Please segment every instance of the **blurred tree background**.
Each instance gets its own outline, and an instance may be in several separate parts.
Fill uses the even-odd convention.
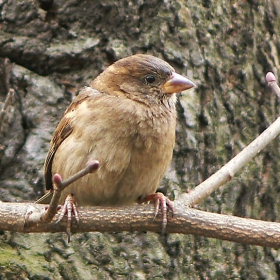
[[[279,78],[280,40],[280,0],[237,0],[233,1],[215,0],[152,0],[72,1],[52,0],[2,0],[0,4],[0,102],[2,107],[9,88],[14,88],[15,94],[4,118],[0,133],[0,201],[35,201],[44,191],[44,186],[42,169],[51,136],[66,107],[81,88],[86,85],[111,63],[125,56],[137,53],[148,53],[162,58],[174,66],[177,72],[189,77],[197,84],[197,88],[182,95],[178,104],[178,120],[176,145],[172,164],[161,186],[172,199],[206,179],[235,155],[265,129],[278,115],[278,99],[266,88],[265,75],[270,70]],[[67,244],[65,234],[21,234],[2,231],[0,237],[0,279],[280,279],[280,250],[234,243],[196,236],[173,234],[164,236],[154,233],[90,233],[73,235],[71,244]],[[229,183],[206,200],[199,208],[214,212],[279,222],[280,210],[279,138],[277,138]]]

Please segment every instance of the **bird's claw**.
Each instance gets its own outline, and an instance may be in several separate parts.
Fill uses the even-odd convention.
[[[173,216],[174,212],[174,209],[172,201],[171,201],[163,194],[159,192],[153,194],[151,194],[146,197],[143,202],[153,201],[154,203],[154,219],[158,216],[159,210],[160,209],[161,209],[162,217],[162,232],[165,233],[167,222],[167,213],[168,209],[170,209],[172,213]]]
[[[79,216],[75,202],[75,199],[73,194],[69,194],[66,198],[64,204],[61,208],[60,214],[58,219],[56,223],[58,223],[62,220],[65,215],[67,215],[67,221],[66,232],[68,239],[68,243],[70,242],[71,234],[71,227],[72,217],[74,216],[75,219],[78,224],[79,222]]]

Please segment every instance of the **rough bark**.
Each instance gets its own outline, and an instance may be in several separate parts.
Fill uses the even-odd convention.
[[[4,201],[33,201],[42,194],[44,187],[42,175],[42,167],[52,133],[66,106],[81,87],[87,84],[108,65],[121,57],[135,53],[149,53],[163,58],[175,67],[177,71],[193,79],[198,85],[197,89],[181,97],[178,107],[177,139],[172,166],[162,183],[163,188],[171,198],[191,188],[207,178],[235,155],[277,118],[279,109],[277,99],[266,88],[265,73],[272,70],[279,78],[280,28],[280,6],[278,1],[179,1],[58,1],[7,0],[0,3],[1,14],[0,23],[0,102],[4,103],[9,88],[13,88],[15,93],[6,111],[0,135],[0,199]],[[218,279],[276,279],[280,277],[279,254],[278,250],[188,235],[171,234],[166,236],[142,232],[106,234],[94,233],[76,234],[69,246],[63,234],[26,234],[1,232],[0,279]],[[214,212],[278,222],[280,209],[279,202],[279,139],[276,139],[253,160],[226,186],[209,197],[199,208]]]

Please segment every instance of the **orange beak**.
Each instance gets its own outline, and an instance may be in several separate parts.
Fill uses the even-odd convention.
[[[195,84],[190,80],[174,72],[171,77],[163,86],[165,93],[169,94],[176,93],[189,89],[195,86]]]

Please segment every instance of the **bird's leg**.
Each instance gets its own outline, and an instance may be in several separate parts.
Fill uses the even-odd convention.
[[[174,212],[174,209],[172,201],[171,201],[163,194],[159,192],[156,193],[154,193],[147,196],[143,199],[138,202],[142,203],[152,201],[154,202],[154,218],[156,218],[159,212],[159,209],[161,209],[162,215],[162,232],[164,233],[166,228],[167,222],[167,213],[168,207],[171,211],[173,216]]]
[[[75,199],[73,194],[69,194],[66,198],[64,204],[61,209],[59,217],[56,223],[60,222],[63,219],[64,215],[67,215],[67,222],[66,233],[68,237],[68,243],[70,242],[71,232],[71,228],[72,216],[74,216],[78,224],[79,222],[79,216],[76,205]]]

